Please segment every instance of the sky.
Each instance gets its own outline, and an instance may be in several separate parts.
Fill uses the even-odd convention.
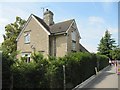
[[[117,44],[118,42],[118,3],[116,2],[89,2],[85,1],[87,2],[0,2],[0,43],[4,42],[3,41],[2,35],[5,34],[5,28],[4,30],[5,25],[6,25],[15,21],[15,17],[18,16],[19,16],[23,19],[27,20],[30,15],[30,14],[34,14],[40,17],[41,18],[43,18],[43,8],[51,10],[54,14],[54,22],[56,23],[67,20],[74,19],[75,19],[77,26],[78,29],[81,37],[80,42],[88,51],[93,52],[97,52],[97,48],[101,38],[103,37],[106,30],[109,30],[112,35],[112,39],[113,37],[116,41]],[[108,0],[104,0],[106,1]]]

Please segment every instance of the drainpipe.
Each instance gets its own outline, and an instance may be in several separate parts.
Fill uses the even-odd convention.
[[[54,48],[53,46],[54,50],[54,56],[56,56],[56,36],[52,35],[54,36],[54,46],[53,44]]]

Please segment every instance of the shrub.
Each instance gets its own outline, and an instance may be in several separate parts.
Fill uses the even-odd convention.
[[[97,61],[99,65],[98,64],[99,68],[98,66],[99,70],[100,70],[107,66],[108,64],[109,66],[109,58],[107,56],[103,55],[96,55],[97,59]]]
[[[29,88],[31,85],[31,88],[61,88],[61,90],[64,86],[63,81],[64,83],[64,76],[63,69],[63,65],[65,65],[65,74],[66,78],[65,79],[66,83],[66,87],[71,89],[80,83],[84,81],[91,76],[95,74],[95,67],[97,67],[99,71],[108,65],[108,58],[105,56],[101,55],[97,55],[93,53],[77,52],[78,53],[70,53],[67,55],[61,58],[60,57],[58,58],[49,56],[48,60],[47,58],[46,60],[42,55],[38,53],[34,53],[32,56],[33,62],[28,63],[22,62],[19,63],[19,67],[15,64],[13,65],[14,79],[15,77],[14,83],[14,87],[22,87]]]
[[[95,70],[94,69],[95,65],[95,61],[92,59],[92,55],[89,53],[84,53],[78,52],[80,53],[73,53],[65,57],[66,62],[67,60],[66,65],[66,82],[68,86],[69,84],[73,86],[71,87],[74,87],[78,84],[82,82],[88,78],[92,75],[95,74]]]

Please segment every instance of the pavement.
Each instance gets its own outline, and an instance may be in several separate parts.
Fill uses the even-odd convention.
[[[116,72],[116,68],[113,64],[113,66],[109,66],[105,69],[101,71],[98,75],[94,76],[91,77],[95,77],[94,78],[86,80],[85,82],[82,82],[85,84],[81,84],[77,86],[78,87],[73,90],[79,90],[83,89],[87,90],[85,89],[89,90],[93,89],[97,90],[95,89],[100,88],[111,90],[120,90],[120,86],[119,88],[120,84],[119,82],[120,80],[120,75],[117,75]],[[89,81],[89,82],[86,83],[86,81]]]
[[[116,70],[115,66],[111,66],[106,70],[101,73],[103,74],[101,74],[97,77],[91,82],[84,87],[85,88],[118,88],[118,75],[116,74]]]

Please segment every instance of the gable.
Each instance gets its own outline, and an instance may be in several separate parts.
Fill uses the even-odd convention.
[[[45,23],[43,19],[40,18],[35,15],[32,16],[34,16],[33,19],[35,16],[35,20],[39,23],[44,26],[45,29],[49,32],[50,32],[50,30],[49,26]]]
[[[57,23],[49,27],[42,19],[32,14],[31,14],[27,21],[27,22],[20,33],[17,39],[15,40],[18,41],[18,39],[19,39],[21,35],[29,24],[29,22],[30,22],[32,18],[36,21],[37,24],[39,24],[39,26],[43,28],[43,29],[48,35],[53,34],[57,34],[55,35],[59,34],[63,33],[62,34],[64,33],[68,33],[69,29],[72,27],[76,28],[78,34],[80,37],[79,31],[78,31],[76,23],[74,19],[69,20],[62,22]]]
[[[43,22],[41,18],[41,21],[39,18],[39,22],[36,16],[35,18],[35,15],[31,14],[28,19],[22,30],[16,40],[17,41],[18,41],[21,35],[22,35],[26,28],[28,26],[32,19],[36,20],[35,21],[35,23],[36,23],[41,27],[42,27],[45,32],[49,35],[50,35],[49,28],[45,25],[44,20]],[[33,24],[34,24],[34,23],[33,22]]]
[[[80,34],[78,30],[77,25],[74,19],[72,23],[70,26],[67,30],[66,33],[68,33],[70,29],[70,28],[74,28],[76,31],[79,37],[80,37],[81,39]]]

